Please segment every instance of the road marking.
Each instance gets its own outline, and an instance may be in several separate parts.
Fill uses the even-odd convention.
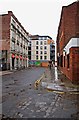
[[[64,94],[66,92],[55,90],[46,88],[48,92],[52,92],[60,94]]]
[[[39,79],[35,81],[35,85],[34,83],[35,88],[37,88],[44,76],[44,73]]]

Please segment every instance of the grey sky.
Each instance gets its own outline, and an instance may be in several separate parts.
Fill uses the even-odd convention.
[[[56,40],[57,32],[60,19],[61,10],[62,6],[66,6],[76,1],[74,0],[0,0],[0,14],[5,13],[7,13],[7,11],[13,11],[14,15],[15,15],[24,27],[26,30],[27,31],[31,34],[47,35],[51,36],[54,40]]]

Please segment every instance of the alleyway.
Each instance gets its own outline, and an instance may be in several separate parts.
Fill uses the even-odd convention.
[[[73,85],[70,89],[71,82],[68,86],[68,82],[65,82],[66,78],[55,68],[53,67],[50,71],[49,68],[42,68],[36,67],[38,68],[32,68],[25,70],[17,71],[10,74],[4,75],[2,77],[2,114],[3,118],[8,118],[6,117],[13,118],[71,118],[71,120],[79,117],[79,110],[78,112],[79,106],[79,100],[78,102],[79,95],[77,89]],[[42,76],[43,76],[38,85],[36,87],[35,85],[35,81],[39,80],[41,77]],[[59,88],[60,86],[60,90]]]

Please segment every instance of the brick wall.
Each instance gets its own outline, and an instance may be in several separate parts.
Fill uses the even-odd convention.
[[[79,2],[75,2],[71,4],[71,5],[63,7],[62,9],[60,21],[58,29],[57,42],[57,53],[61,54],[60,55],[60,56],[63,55],[63,50],[64,48],[70,40],[70,39],[75,37],[75,38],[79,37]],[[79,52],[79,47],[72,47],[74,48],[70,48],[69,53],[69,62],[70,64],[68,69],[67,65],[68,63],[67,58],[67,54],[65,57],[65,68],[64,65],[64,56],[63,59],[63,65],[62,67],[59,65],[60,70],[71,80],[72,80],[73,83],[79,83],[79,77],[78,79],[79,69],[79,55],[78,50]]]
[[[9,14],[3,14],[5,15],[1,15],[0,14],[1,20],[0,24],[1,22],[0,27],[1,27],[0,34],[1,35],[0,40],[1,38],[0,45],[0,50],[2,50],[6,51],[6,54],[4,58],[5,60],[2,59],[3,67],[4,65],[3,69],[10,69],[10,19],[11,15]],[[6,61],[6,62],[5,63],[5,61]]]
[[[78,16],[77,15],[77,3],[75,3],[71,5],[66,7],[63,7],[62,11],[60,24],[59,31],[59,38],[60,42],[59,40],[60,52],[62,50],[64,46],[68,43],[71,38],[76,36],[77,32],[77,29],[79,29],[75,26],[79,26],[76,24],[79,24],[78,20],[76,23],[76,21]],[[63,32],[63,36],[62,34]]]
[[[79,83],[79,47],[73,47],[75,48],[70,48],[70,61],[72,73],[72,80],[74,83],[76,83],[74,82]]]
[[[10,15],[3,15],[2,18],[2,50],[9,50],[10,48]]]

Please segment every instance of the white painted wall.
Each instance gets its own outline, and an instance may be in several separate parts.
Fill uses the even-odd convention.
[[[40,56],[42,56],[42,60],[45,60],[44,58],[45,57],[43,56],[47,56],[47,59],[46,60],[50,60],[50,45],[48,44],[45,45],[44,42],[44,41],[48,41],[46,40],[36,40],[31,40],[31,58],[32,60],[36,60],[36,54],[37,56],[36,51],[38,51],[38,60],[40,60]],[[44,43],[41,45],[40,46],[40,42],[41,41]],[[48,51],[47,52],[47,54],[45,55],[44,52],[44,51]],[[36,41],[38,41],[39,42],[38,45],[37,45],[36,44]],[[44,48],[44,46],[48,47],[47,48],[46,50]],[[40,52],[41,50],[43,54],[40,54]],[[36,47],[37,46],[38,46],[38,49],[36,49]],[[42,46],[42,49],[39,48]]]
[[[64,50],[65,50],[68,55],[69,53],[69,49],[72,47],[79,47],[79,38],[71,38],[67,45],[65,46]]]

